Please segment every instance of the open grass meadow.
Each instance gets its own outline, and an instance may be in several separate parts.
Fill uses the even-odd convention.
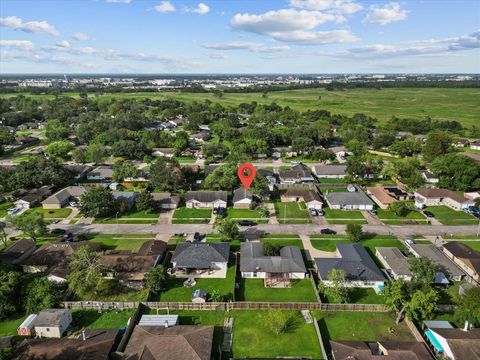
[[[17,315],[0,321],[0,336],[15,335],[17,334],[17,329],[21,323],[25,320],[26,316],[27,315]]]
[[[413,88],[371,89],[349,89],[342,91],[328,91],[318,88],[269,92],[266,98],[262,98],[262,93],[225,93],[221,99],[216,98],[213,93],[188,93],[176,92],[142,93],[129,93],[107,94],[99,97],[109,98],[113,97],[118,98],[141,99],[145,98],[156,99],[175,99],[190,103],[195,101],[202,102],[207,99],[214,103],[219,103],[226,106],[236,106],[242,103],[255,101],[260,104],[269,104],[274,102],[281,106],[288,106],[299,111],[323,109],[333,113],[351,116],[357,113],[363,113],[377,118],[382,124],[394,116],[412,118],[420,118],[429,116],[435,120],[456,120],[467,126],[475,125],[478,121],[480,89],[440,88]],[[53,99],[54,95],[31,95],[25,92],[24,95],[33,97]],[[66,96],[80,97],[78,93],[65,93]],[[1,94],[0,97],[11,97],[19,94]],[[88,95],[94,97],[93,93]]]

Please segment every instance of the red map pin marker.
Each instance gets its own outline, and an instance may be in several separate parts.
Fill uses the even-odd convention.
[[[244,163],[239,166],[238,171],[238,176],[243,184],[244,188],[248,190],[254,179],[256,174],[256,170],[254,166],[252,164],[248,163]]]

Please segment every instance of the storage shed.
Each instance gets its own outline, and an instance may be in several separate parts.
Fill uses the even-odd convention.
[[[36,317],[37,319],[37,314],[30,314],[21,324],[18,328],[16,333],[20,336],[33,336],[35,333],[34,328],[34,324]]]

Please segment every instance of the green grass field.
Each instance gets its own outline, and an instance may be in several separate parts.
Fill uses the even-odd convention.
[[[280,224],[302,224],[310,222],[310,216],[308,212],[304,207],[305,205],[302,203],[290,202],[275,202],[274,205],[277,219]],[[302,204],[304,205],[302,209]]]
[[[22,322],[23,322],[26,317],[25,315],[20,315],[22,316],[15,316],[10,318],[4,319],[0,321],[0,336],[9,335],[16,335],[17,333],[17,329]]]
[[[73,320],[72,324],[77,330],[82,327],[93,329],[104,329],[126,327],[128,319],[133,315],[133,310],[115,311],[99,312],[96,310],[72,310],[72,314]]]
[[[479,223],[479,219],[463,211],[456,211],[446,206],[431,206],[425,209],[430,211],[434,214],[436,219],[440,222],[445,225],[476,225]]]
[[[310,279],[292,280],[292,284],[291,288],[264,288],[264,279],[241,279],[240,282],[239,301],[257,301],[280,302],[315,302],[317,301],[315,293]]]
[[[255,219],[262,218],[262,215],[260,211],[256,210],[244,209],[240,209],[228,208],[227,213],[227,218],[232,219]]]
[[[414,224],[427,224],[427,220],[425,216],[419,212],[415,211],[410,211],[407,215],[402,217],[397,215],[391,211],[378,208],[377,210],[377,217],[384,223],[390,225]]]
[[[103,234],[95,234],[89,239],[90,241],[100,243],[105,250],[130,250],[136,252],[144,242],[154,239],[154,236],[149,234]]]
[[[183,208],[179,208],[175,210],[173,217],[174,219],[189,218],[206,218],[210,219],[212,213],[211,209],[193,209]]]
[[[417,118],[429,116],[436,120],[456,120],[467,126],[475,125],[478,121],[480,89],[440,88],[394,88],[392,89],[353,89],[342,91],[327,91],[323,89],[307,89],[269,92],[267,98],[263,98],[261,93],[225,93],[220,100],[211,93],[188,93],[176,92],[154,93],[128,93],[108,94],[100,97],[107,97],[138,99],[144,98],[159,99],[175,99],[190,103],[194,101],[201,102],[207,99],[214,103],[220,103],[226,106],[236,106],[241,103],[256,101],[260,104],[269,104],[274,102],[281,106],[287,106],[300,111],[322,109],[335,113],[351,116],[356,113],[363,113],[367,115],[376,117],[382,124],[394,116],[412,118]],[[36,97],[53,99],[54,95],[37,95]],[[14,96],[18,94],[1,94],[0,97],[8,97]],[[66,95],[79,97],[78,92]],[[26,93],[25,96],[33,96]],[[89,96],[94,97],[93,93]]]
[[[11,202],[4,202],[0,204],[0,218],[6,217],[7,216],[7,212],[8,208],[12,207],[13,203]]]
[[[33,213],[39,213],[43,214],[44,218],[47,219],[63,219],[69,216],[72,211],[72,209],[71,208],[51,209],[44,209],[41,207],[35,207],[24,212],[28,214]]]
[[[347,224],[351,223],[360,224],[367,224],[367,222],[360,211],[354,210],[338,210],[327,208],[325,208],[325,217],[330,224]]]

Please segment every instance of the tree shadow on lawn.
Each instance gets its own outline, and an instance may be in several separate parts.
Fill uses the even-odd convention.
[[[331,349],[329,341],[331,339],[329,331],[325,321],[322,317],[321,319],[316,320],[319,327],[320,332],[323,344],[325,348],[326,353],[329,354],[331,353]]]
[[[72,323],[73,327],[78,329],[82,327],[87,327],[99,319],[99,318],[104,314],[96,310],[85,310],[83,311],[75,311],[72,315],[73,319]]]

